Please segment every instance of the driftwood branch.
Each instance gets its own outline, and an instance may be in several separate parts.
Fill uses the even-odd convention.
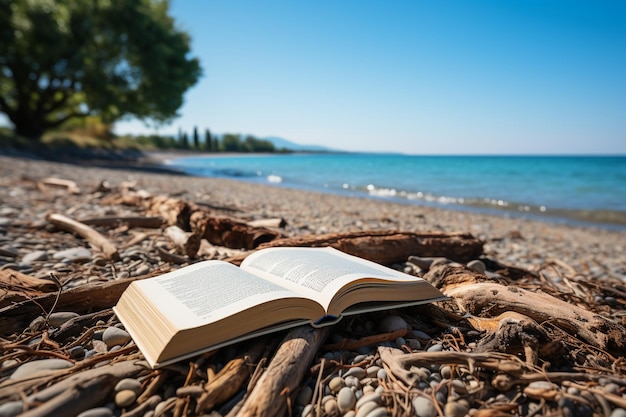
[[[564,301],[543,292],[533,292],[511,285],[504,285],[490,281],[484,276],[462,267],[440,266],[426,273],[425,278],[439,288],[443,293],[452,298],[463,309],[469,313],[478,316],[494,316],[512,311],[528,317],[541,325],[552,325],[573,336],[577,336],[586,342],[617,356],[621,355],[626,351],[625,328],[617,323],[590,311]]]
[[[190,258],[195,258],[196,255],[200,247],[201,239],[199,235],[191,232],[186,232],[177,226],[170,226],[165,229],[165,234],[175,247],[178,252]]]
[[[288,402],[286,397],[299,386],[312,360],[328,334],[328,328],[315,329],[305,324],[290,331],[272,359],[268,367],[246,399],[237,416],[255,416],[259,417],[283,415],[287,407]]]
[[[108,259],[118,260],[119,256],[117,248],[109,240],[94,229],[87,225],[74,220],[68,217],[58,213],[53,213],[46,216],[47,220],[58,228],[67,231],[71,233],[75,233],[86,239],[89,243],[97,249],[103,252]]]
[[[139,217],[127,216],[129,217],[105,217],[85,219],[81,220],[82,223],[90,226],[113,227],[117,227],[121,225],[124,225],[130,228],[160,228],[163,224],[164,220],[162,218],[153,216]]]
[[[410,255],[429,256],[439,256],[464,262],[480,257],[483,252],[483,243],[470,234],[462,233],[419,233],[395,231],[365,231],[361,232],[333,233],[329,234],[300,236],[275,240],[259,245],[258,249],[269,247],[296,246],[305,247],[317,247],[330,246],[347,253],[382,264],[388,265],[400,262],[405,262]],[[240,263],[246,255],[230,259],[234,263]]]

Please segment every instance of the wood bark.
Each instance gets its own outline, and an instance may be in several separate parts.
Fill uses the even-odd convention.
[[[83,223],[92,226],[113,227],[117,227],[121,225],[124,225],[130,228],[160,228],[163,224],[164,220],[160,217],[151,216],[145,217],[135,217],[131,216],[123,217],[116,217],[107,217],[84,219],[80,221]]]
[[[107,309],[116,304],[121,295],[134,280],[147,277],[139,277],[122,280],[112,281],[100,284],[76,287],[62,292],[56,306],[57,311],[71,311],[81,314]],[[35,298],[26,300],[4,307],[0,308],[0,336],[7,336],[13,333],[22,331],[38,315],[45,314],[53,307],[57,295],[55,291]]]
[[[382,264],[388,265],[406,261],[410,255],[427,256],[439,256],[462,262],[466,262],[481,256],[483,252],[483,243],[470,234],[462,233],[419,233],[395,231],[364,231],[362,232],[354,232],[299,236],[275,240],[259,245],[258,249],[269,247],[291,246],[308,247],[317,247],[330,246],[347,253]],[[240,263],[246,256],[241,256],[228,259],[234,263]]]
[[[244,249],[248,250],[257,248],[261,244],[283,237],[279,232],[263,227],[255,227],[249,226],[246,222],[227,217],[217,217],[209,215],[207,212],[197,211],[192,214],[190,219],[191,229],[199,233],[202,238],[215,245],[238,249]]]
[[[440,289],[444,294],[452,298],[462,309],[476,316],[495,316],[510,311],[518,313],[530,318],[539,324],[555,326],[563,331],[613,355],[620,356],[626,351],[626,328],[617,323],[588,310],[566,302],[540,291],[534,292],[512,285],[504,285],[494,282],[489,282],[488,278],[462,267],[442,266],[429,271],[424,278]]]
[[[94,229],[87,225],[74,220],[68,217],[58,213],[53,213],[46,216],[46,219],[55,226],[60,229],[71,233],[75,233],[86,239],[90,244],[98,250],[102,251],[106,258],[115,260],[119,259],[118,251],[115,245]]]
[[[255,416],[259,417],[284,415],[288,404],[287,398],[300,386],[302,380],[318,350],[328,335],[328,328],[315,329],[307,325],[293,329],[289,332],[274,356],[269,365],[244,402],[237,415],[242,417],[249,416]]]
[[[53,281],[29,276],[17,271],[7,269],[5,270],[0,270],[0,308],[25,299],[37,297],[49,292],[58,290],[57,286]]]
[[[198,234],[184,231],[179,226],[170,226],[165,229],[165,234],[172,243],[178,252],[190,258],[195,258],[199,248],[200,248],[201,238]]]

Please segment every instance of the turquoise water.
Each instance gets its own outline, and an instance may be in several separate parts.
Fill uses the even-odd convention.
[[[173,160],[169,164],[190,174],[211,177],[225,177],[297,188],[394,200],[417,204],[441,206],[449,208],[548,218],[554,221],[578,221],[626,227],[626,157],[544,156],[416,156],[392,154],[333,153],[325,154],[247,155],[240,156],[190,157]]]

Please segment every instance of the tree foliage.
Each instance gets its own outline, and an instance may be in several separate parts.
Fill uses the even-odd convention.
[[[186,33],[176,28],[174,20],[168,15],[169,4],[167,0],[0,0],[0,111],[6,114],[14,125],[17,134],[36,139],[46,130],[60,125],[71,118],[96,115],[108,123],[130,115],[146,121],[166,122],[177,116],[185,91],[197,82],[201,72],[198,60],[190,57],[190,39]]]

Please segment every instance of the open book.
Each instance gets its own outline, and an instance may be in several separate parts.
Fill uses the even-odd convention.
[[[158,367],[226,345],[267,333],[308,323],[316,327],[336,323],[342,316],[430,302],[445,299],[444,295],[424,280],[330,248],[279,247],[260,250],[248,256],[239,267],[223,261],[203,261],[157,277],[132,282],[113,309],[151,366]]]

